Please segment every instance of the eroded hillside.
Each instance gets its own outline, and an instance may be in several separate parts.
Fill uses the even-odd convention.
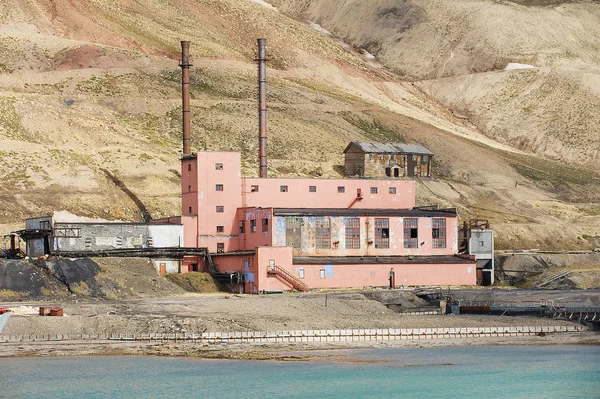
[[[455,77],[459,63],[439,75],[449,78],[416,84],[382,66],[339,41],[277,11],[249,0],[145,1],[100,0],[92,2],[29,0],[9,0],[0,13],[0,233],[21,227],[23,218],[64,209],[83,216],[133,220],[179,214],[180,99],[179,40],[192,41],[192,149],[241,151],[245,175],[257,174],[256,37],[267,37],[269,59],[268,82],[268,142],[270,175],[339,177],[343,163],[342,149],[352,140],[421,142],[435,153],[434,179],[419,182],[419,204],[433,203],[458,207],[461,218],[486,217],[495,225],[499,247],[586,248],[600,246],[600,215],[598,175],[584,168],[569,166],[528,154],[529,145],[516,146],[511,140],[489,134],[485,124],[501,123],[486,114],[466,120],[440,92],[455,85],[462,96],[470,92]],[[355,17],[356,29],[362,29],[363,17]],[[433,92],[450,109],[427,94]],[[305,6],[296,15],[308,15]]]

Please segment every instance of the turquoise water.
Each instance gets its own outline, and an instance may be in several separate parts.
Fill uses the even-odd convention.
[[[85,357],[0,359],[0,397],[5,398],[246,398],[437,398],[600,398],[600,346],[530,346],[526,347],[473,347],[323,351],[317,353],[326,356],[340,356],[355,362],[318,361],[314,362],[231,361],[180,358],[138,357]]]

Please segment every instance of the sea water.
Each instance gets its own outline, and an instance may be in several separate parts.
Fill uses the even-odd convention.
[[[320,360],[307,362],[205,360],[201,359],[135,356],[107,357],[12,358],[0,359],[0,398],[283,398],[487,398],[600,398],[600,346],[504,346],[500,347],[466,347],[314,351]]]

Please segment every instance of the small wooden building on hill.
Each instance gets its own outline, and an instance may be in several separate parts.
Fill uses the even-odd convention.
[[[433,153],[421,145],[415,144],[393,143],[359,142],[352,142],[344,149],[345,159],[345,174],[349,176],[372,177],[413,177],[418,176],[431,177],[431,164]]]

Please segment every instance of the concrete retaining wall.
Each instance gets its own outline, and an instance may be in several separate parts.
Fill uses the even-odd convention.
[[[300,330],[264,332],[260,331],[242,332],[215,332],[198,334],[164,333],[127,335],[121,334],[90,334],[40,335],[10,336],[0,336],[0,343],[13,342],[55,341],[72,340],[153,341],[188,341],[206,343],[259,343],[276,342],[283,343],[306,342],[349,342],[403,340],[419,340],[490,337],[515,337],[532,336],[545,333],[579,332],[587,330],[584,326],[579,325],[569,326],[528,326],[494,327],[448,328],[398,329],[364,329],[342,330]]]

